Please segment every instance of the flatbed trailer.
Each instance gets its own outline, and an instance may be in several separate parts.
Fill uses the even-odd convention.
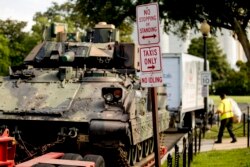
[[[16,142],[13,137],[9,137],[9,132],[7,128],[3,134],[0,138],[0,166],[9,167],[35,167],[35,166],[39,167],[39,165],[44,166],[50,167],[64,165],[70,166],[99,167],[103,167],[104,160],[99,158],[101,158],[101,156],[89,154],[82,158],[77,158],[77,155],[77,154],[72,153],[54,152],[50,152],[27,161],[17,164],[16,165],[14,160],[15,154]],[[165,132],[161,137],[160,155],[163,163],[166,159],[166,155],[170,153],[176,143],[177,144],[186,134],[184,133],[179,133],[178,131],[174,132]],[[152,153],[133,166],[134,167],[153,167],[155,164],[154,157],[154,153]],[[99,163],[101,159],[103,163]],[[89,156],[86,158],[84,157]],[[72,159],[68,158],[71,157]]]
[[[105,167],[105,163],[103,158],[99,155],[88,154],[83,157],[81,155],[72,153],[54,152],[50,152],[27,161],[17,164],[15,164],[15,159],[14,161],[16,149],[16,141],[14,137],[10,137],[9,134],[9,130],[5,129],[0,137],[0,167],[33,167],[39,164],[43,164],[43,167],[48,166],[46,167],[51,167],[59,165],[79,166],[90,167]]]
[[[76,166],[91,167],[95,167],[95,163],[93,162],[83,161],[77,160],[73,160],[61,159],[65,154],[66,153],[58,152],[50,152],[48,153],[43,155],[32,159],[28,161],[26,161],[15,166],[18,167],[31,167],[37,164],[41,164],[58,165],[65,165]]]

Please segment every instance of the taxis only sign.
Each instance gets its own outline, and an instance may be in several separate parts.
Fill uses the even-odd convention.
[[[140,56],[141,68],[141,72],[153,72],[162,71],[161,56],[160,47],[158,46],[153,46],[151,47],[144,47],[140,48]]]
[[[161,56],[160,47],[158,46],[151,46],[149,47],[144,47],[140,48],[140,55],[141,69],[141,73],[142,71],[140,78],[141,78],[141,82],[143,87],[155,87],[162,86],[163,81],[162,66],[162,60]]]

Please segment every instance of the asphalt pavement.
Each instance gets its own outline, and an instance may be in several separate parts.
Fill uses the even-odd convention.
[[[200,152],[210,151],[215,150],[226,150],[242,148],[247,148],[247,137],[237,137],[237,142],[235,143],[231,143],[232,138],[224,138],[222,139],[222,143],[214,143],[215,140],[211,139],[202,139],[201,142],[201,147]]]

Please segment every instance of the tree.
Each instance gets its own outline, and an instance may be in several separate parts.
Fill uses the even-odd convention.
[[[165,30],[169,30],[169,26],[179,25],[181,31],[184,32],[189,29],[192,28],[199,30],[199,23],[205,20],[212,26],[212,33],[214,33],[219,29],[224,28],[229,30],[233,32],[233,36],[238,39],[242,46],[244,50],[247,57],[248,61],[250,61],[250,45],[249,41],[247,37],[247,31],[249,30],[248,25],[250,17],[250,5],[247,1],[241,0],[215,0],[217,1],[211,0],[210,1],[194,0],[185,1],[179,0],[163,0],[159,2],[161,3],[160,8],[162,10],[161,15],[164,21]],[[185,7],[178,11],[180,4]]]
[[[8,46],[9,42],[7,38],[6,38],[2,35],[0,33],[0,75],[7,75],[8,73],[8,68],[10,64],[9,57],[9,55],[10,51]]]
[[[212,76],[212,81],[214,82],[222,80],[225,80],[228,76],[231,70],[230,66],[227,61],[226,58],[226,56],[223,52],[219,45],[218,41],[213,37],[209,38],[207,38],[207,56],[209,63],[210,69]],[[203,58],[203,38],[201,37],[199,38],[194,38],[192,39],[188,49],[188,53]]]
[[[87,23],[91,26],[95,25],[98,22],[102,21],[106,21],[107,23],[111,23],[118,27],[132,14],[135,14],[135,11],[132,10],[136,8],[135,7],[131,1],[125,0],[113,1],[115,0],[101,0],[103,1],[97,0],[90,1],[86,0],[76,0],[76,3],[75,8],[83,18],[85,18],[86,23]],[[128,12],[133,12],[131,13]]]
[[[57,5],[59,4],[55,2],[53,2],[51,7],[47,8],[49,9],[43,13],[42,12],[38,12],[34,15],[33,20],[35,23],[32,27],[33,35],[36,36],[40,41],[44,40],[42,38],[43,32],[46,27],[50,26],[51,23],[59,22],[60,23],[66,23],[68,28],[68,32],[73,32],[77,29],[75,28],[78,27],[83,26],[79,20],[80,20],[80,16],[75,13],[74,10],[74,6],[73,2],[69,1],[61,5]]]
[[[22,62],[24,58],[30,50],[32,48],[26,47],[26,44],[24,43],[25,39],[30,35],[26,32],[24,32],[22,31],[26,25],[26,22],[21,22],[14,20],[6,19],[8,20],[2,21],[4,20],[0,20],[0,34],[1,34],[6,38],[8,39],[8,47],[10,52],[9,55],[10,65],[13,66],[20,65]]]
[[[167,32],[171,31],[171,27],[179,27],[179,31],[174,31],[174,34],[178,34],[179,36],[184,37],[186,32],[191,29],[199,30],[199,26],[202,21],[205,20],[212,26],[212,33],[215,33],[219,29],[224,28],[229,30],[233,32],[233,36],[238,39],[242,46],[249,61],[250,61],[250,45],[249,41],[247,37],[248,25],[250,17],[250,3],[244,0],[216,0],[218,1],[210,0],[211,1],[195,0],[184,1],[182,0],[158,0],[160,9],[159,11],[160,17],[164,24],[164,30]],[[112,0],[91,0],[93,1],[85,0],[76,0],[76,9],[81,15],[86,17],[88,20],[93,22],[106,20],[113,23],[118,27],[126,19],[131,19],[135,21],[136,12],[136,6],[140,5],[145,3],[156,2],[151,0],[135,0],[131,1],[125,0],[116,1]]]
[[[95,1],[81,0],[76,0],[75,11],[82,17],[80,17],[82,22],[91,27],[95,25],[97,23],[101,21],[104,21],[110,24],[114,24],[121,31],[120,34],[121,41],[128,42],[132,41],[131,36],[133,29],[133,24],[135,17],[135,6],[132,1],[124,0],[115,1],[113,0],[104,0],[100,1],[94,0]]]
[[[213,93],[217,94],[221,92],[226,92],[227,94],[234,95],[245,95],[250,94],[250,66],[249,62],[245,63],[239,60],[236,64],[240,71],[236,71],[230,68],[230,65],[227,63],[225,53],[224,55],[222,51],[219,47],[217,40],[213,37],[207,39],[207,56],[209,61],[210,67],[209,66],[212,76],[212,84],[210,87],[210,93],[213,94]],[[200,38],[196,38],[192,39],[188,49],[188,53],[199,57],[203,57],[203,40],[201,36]]]

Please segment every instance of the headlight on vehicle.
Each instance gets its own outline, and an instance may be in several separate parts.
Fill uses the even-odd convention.
[[[113,95],[110,93],[103,95],[104,99],[108,102],[112,102],[113,99]]]
[[[110,104],[114,104],[120,102],[120,101],[122,98],[122,89],[120,88],[108,87],[104,87],[106,88],[102,88],[102,96],[105,100],[106,103]]]

